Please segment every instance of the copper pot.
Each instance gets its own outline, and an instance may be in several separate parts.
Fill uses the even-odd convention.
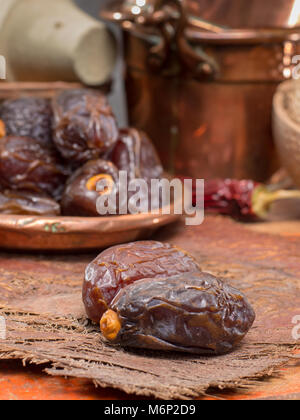
[[[221,177],[251,178],[260,181],[267,179],[277,167],[277,159],[271,133],[272,98],[278,84],[292,76],[292,56],[300,53],[300,31],[296,26],[300,0],[251,1],[251,7],[247,0],[191,0],[184,2],[177,0],[128,0],[115,4],[103,12],[103,16],[120,24],[124,30],[127,92],[130,123],[146,131],[154,140],[167,170],[191,176],[204,178]],[[204,20],[202,16],[212,19],[214,23]],[[266,20],[269,25],[263,25]]]

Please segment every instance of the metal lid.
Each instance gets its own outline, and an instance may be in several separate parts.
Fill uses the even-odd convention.
[[[186,38],[191,41],[210,43],[268,43],[288,41],[300,42],[300,0],[250,0],[202,0],[111,0],[107,8],[101,13],[102,17],[120,24],[124,29],[143,36],[162,32],[162,26],[165,25],[164,36],[168,37],[170,30],[167,22],[180,22],[177,31],[184,28]]]
[[[300,26],[300,0],[211,0],[183,0],[189,14],[211,21],[216,24],[223,25],[233,28],[261,28],[280,27],[282,28]]]

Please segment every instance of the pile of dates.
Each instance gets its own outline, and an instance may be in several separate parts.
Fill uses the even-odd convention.
[[[169,244],[152,241],[143,241],[116,246],[102,252],[86,269],[83,287],[83,300],[88,318],[99,325],[103,336],[112,345],[155,350],[174,351],[208,355],[224,354],[236,348],[251,328],[255,319],[255,312],[244,295],[218,278],[202,271],[196,260],[185,251]]]
[[[99,192],[97,187],[98,181],[105,180],[107,185],[117,187],[119,170],[126,171],[128,182],[140,177],[148,182],[153,178],[160,179],[164,171],[153,144],[145,134],[133,128],[119,129],[116,119],[105,95],[96,90],[88,89],[60,91],[52,100],[44,98],[28,97],[5,101],[0,104],[0,213],[48,216],[57,215],[90,217],[99,216],[96,204],[100,194],[107,194],[107,188]]]

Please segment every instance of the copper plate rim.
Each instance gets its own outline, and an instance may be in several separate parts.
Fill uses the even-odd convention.
[[[91,251],[97,249],[101,249],[121,243],[148,238],[151,234],[159,228],[179,220],[182,216],[174,213],[174,203],[170,206],[171,214],[163,214],[165,209],[160,209],[160,214],[144,213],[133,215],[115,216],[86,218],[84,217],[51,217],[8,215],[0,215],[0,249],[4,250],[21,251],[74,252]]]
[[[6,231],[25,231],[61,234],[69,234],[78,233],[82,234],[91,233],[95,233],[95,230],[109,233],[118,232],[125,232],[134,229],[150,228],[168,223],[173,220],[176,220],[181,216],[172,214],[166,215],[161,214],[157,215],[150,213],[142,213],[144,214],[106,217],[93,217],[89,218],[81,217],[51,217],[29,216],[7,215],[0,215],[0,234],[4,228]]]

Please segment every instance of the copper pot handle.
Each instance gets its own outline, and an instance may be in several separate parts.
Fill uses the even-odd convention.
[[[196,48],[192,47],[186,36],[186,29],[189,23],[188,17],[185,10],[182,0],[169,0],[168,3],[172,3],[177,9],[179,14],[177,29],[175,33],[175,39],[180,60],[184,66],[190,70],[195,77],[202,79],[214,79],[219,72],[219,67],[216,61],[210,56],[199,46]],[[165,3],[165,1],[160,0],[159,3]]]
[[[213,79],[219,72],[219,67],[216,61],[206,53],[201,47],[194,48],[188,41],[186,35],[186,29],[189,23],[182,0],[152,0],[151,3],[153,10],[149,13],[143,13],[142,9],[140,13],[136,14],[129,12],[112,13],[107,12],[101,13],[103,17],[121,24],[124,29],[129,29],[136,27],[155,28],[162,40],[156,45],[150,49],[148,60],[150,67],[154,70],[160,70],[164,69],[175,46],[175,48],[181,65],[191,71],[194,76],[201,79]]]

